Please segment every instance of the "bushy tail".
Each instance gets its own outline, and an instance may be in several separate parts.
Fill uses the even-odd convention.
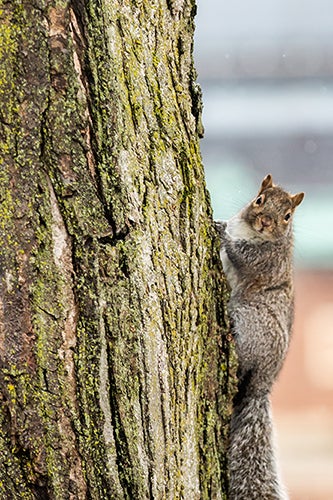
[[[246,398],[235,405],[231,422],[230,435],[229,458],[230,482],[229,500],[288,500],[288,497],[281,484],[275,457],[273,432],[270,403],[268,395],[261,395],[254,398]]]

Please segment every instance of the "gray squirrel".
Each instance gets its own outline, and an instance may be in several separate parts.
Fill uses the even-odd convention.
[[[215,221],[221,240],[221,257],[224,270],[231,288],[231,293],[228,308],[238,361],[238,391],[234,399],[233,410],[230,427],[230,440],[228,454],[230,477],[229,500],[286,500],[288,497],[281,483],[274,450],[274,442],[270,403],[270,394],[272,386],[282,366],[288,350],[293,319],[293,241],[292,220],[295,209],[303,201],[304,193],[292,195],[273,183],[272,177],[269,173],[263,180],[257,196],[236,215],[226,222]]]

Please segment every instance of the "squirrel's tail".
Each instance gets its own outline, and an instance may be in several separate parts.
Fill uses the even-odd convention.
[[[230,479],[229,500],[288,500],[288,496],[284,490],[278,473],[274,447],[274,438],[269,397],[265,394],[255,398],[246,398],[241,402],[235,404],[230,430],[229,463]]]

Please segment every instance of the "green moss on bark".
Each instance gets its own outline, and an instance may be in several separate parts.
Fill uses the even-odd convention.
[[[1,10],[0,43],[0,103],[8,93],[0,139],[1,149],[0,259],[2,264],[0,320],[5,324],[0,332],[1,374],[0,452],[16,498],[120,498],[224,498],[227,485],[225,443],[232,388],[229,345],[225,337],[228,327],[222,302],[226,294],[219,263],[198,143],[199,117],[194,99],[193,40],[193,2],[131,2],[55,1],[50,3],[40,0],[33,4],[16,2]],[[0,491],[6,491],[0,467]]]

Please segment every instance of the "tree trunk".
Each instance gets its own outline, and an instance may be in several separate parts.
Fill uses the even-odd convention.
[[[226,295],[198,144],[201,96],[195,81],[192,59],[194,0],[11,0],[0,0],[0,263],[1,281],[0,336],[0,499],[225,499],[227,483],[225,444],[233,383],[223,299]]]

